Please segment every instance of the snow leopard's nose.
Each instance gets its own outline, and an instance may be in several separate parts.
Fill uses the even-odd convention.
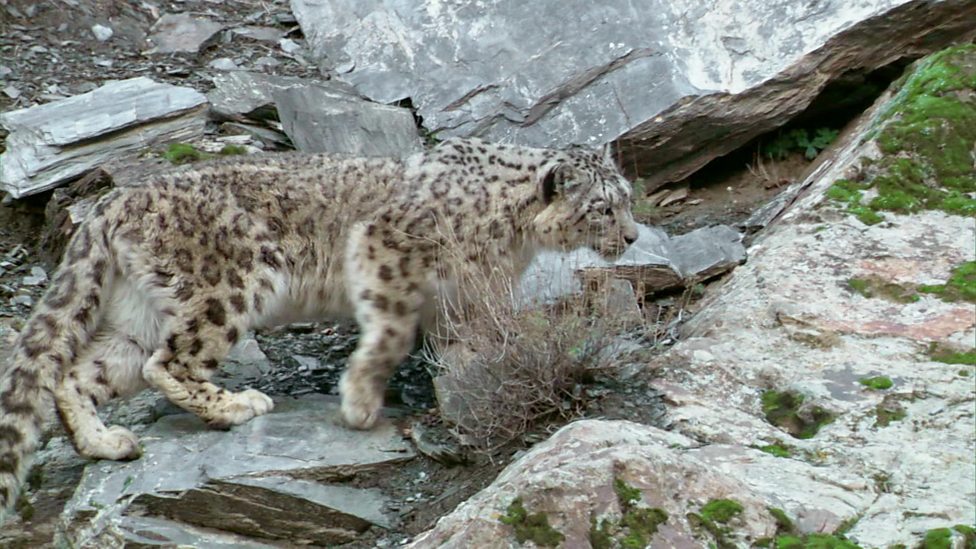
[[[635,233],[629,234],[624,233],[623,238],[627,245],[631,245],[632,244],[638,240],[638,235],[635,231]]]

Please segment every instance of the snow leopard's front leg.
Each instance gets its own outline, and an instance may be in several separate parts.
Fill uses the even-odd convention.
[[[354,306],[361,333],[357,348],[350,358],[339,385],[342,401],[342,414],[346,423],[353,428],[370,429],[379,418],[386,386],[390,378],[413,346],[418,326],[423,298],[420,289],[422,279],[417,258],[384,245],[382,236],[360,227],[352,233],[346,258],[347,290]]]

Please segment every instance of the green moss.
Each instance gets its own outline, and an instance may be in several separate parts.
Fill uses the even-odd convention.
[[[777,526],[777,532],[791,533],[796,529],[792,521],[783,510],[770,507],[768,510],[776,522]]]
[[[846,204],[848,211],[866,223],[883,219],[878,212],[888,211],[905,214],[923,210],[939,210],[958,215],[976,216],[976,199],[969,194],[976,192],[976,176],[972,167],[971,149],[976,137],[976,101],[971,91],[976,85],[976,46],[970,44],[949,48],[932,55],[917,63],[899,83],[900,88],[867,137],[876,140],[883,156],[871,164],[872,180],[852,188],[850,182],[840,181],[826,194],[830,199]],[[862,191],[872,187],[877,193],[868,204],[861,204]]]
[[[174,164],[183,164],[207,159],[213,156],[200,150],[187,143],[172,143],[162,155],[167,160]]]
[[[622,509],[627,509],[640,500],[642,495],[639,489],[629,486],[626,482],[619,478],[615,478],[614,483],[614,490],[617,496],[620,505]]]
[[[245,147],[238,145],[230,144],[226,144],[218,153],[219,155],[224,156],[239,155],[243,155],[247,152]]]
[[[657,508],[634,508],[625,513],[620,524],[627,529],[625,536],[621,540],[621,545],[626,548],[642,549],[647,546],[650,539],[657,531],[659,526],[668,520],[668,515],[664,510]]]
[[[692,526],[706,531],[712,535],[718,548],[723,549],[736,546],[728,538],[731,531],[728,523],[743,511],[742,505],[737,501],[730,499],[716,499],[710,501],[703,506],[698,513],[688,513],[687,518]]]
[[[590,544],[593,549],[611,549],[613,546],[613,530],[612,523],[606,520],[601,520],[598,525],[595,518],[591,517],[591,527],[589,531],[589,538]]]
[[[885,376],[875,376],[873,377],[866,377],[859,380],[860,383],[869,389],[876,390],[885,390],[891,388],[893,384],[892,380]]]
[[[954,530],[962,535],[964,539],[963,545],[965,549],[976,549],[976,529],[970,526],[964,525],[957,525],[952,528]]]
[[[902,420],[906,417],[907,413],[901,403],[895,398],[889,398],[894,395],[889,395],[878,404],[875,409],[876,419],[875,427],[885,427],[893,422]]]
[[[782,392],[771,390],[763,391],[761,398],[763,411],[767,420],[772,424],[783,429],[796,438],[805,439],[811,438],[816,435],[820,428],[834,419],[833,414],[819,406],[810,407],[801,414],[801,409],[804,399],[803,395],[792,392]]]
[[[784,446],[779,444],[772,444],[759,447],[757,448],[760,450],[776,457],[786,458],[791,457],[792,453],[789,447]]]
[[[878,298],[885,299],[892,302],[905,304],[915,302],[920,299],[913,288],[906,287],[893,282],[886,281],[876,276],[870,276],[866,278],[852,278],[847,281],[848,288],[856,293],[868,298]]]
[[[969,351],[964,351],[954,348],[944,346],[936,343],[931,343],[928,348],[928,355],[932,361],[941,362],[946,364],[961,365],[972,365],[976,366],[976,347]]]
[[[918,287],[918,291],[923,293],[934,294],[944,301],[951,302],[965,301],[976,304],[976,261],[969,261],[961,264],[953,269],[947,282],[941,285],[923,285]]]
[[[500,517],[499,521],[513,528],[516,539],[520,544],[530,540],[539,546],[550,547],[558,546],[566,537],[550,526],[546,514],[539,512],[529,514],[524,505],[521,497],[516,497],[509,505],[504,516]]]
[[[729,499],[718,499],[709,501],[706,505],[702,507],[700,513],[703,519],[723,524],[727,523],[734,517],[743,511],[743,507],[739,502]]]
[[[843,538],[828,534],[810,534],[805,536],[796,536],[792,535],[784,536],[778,536],[775,540],[775,545],[776,549],[860,549],[860,547],[852,542]]]
[[[951,549],[952,545],[952,531],[948,528],[939,528],[928,531],[924,537],[921,546],[924,549]]]
[[[668,515],[664,510],[657,508],[637,507],[642,498],[640,489],[629,486],[623,479],[615,478],[613,485],[621,511],[621,520],[601,520],[599,523],[592,517],[589,535],[591,546],[598,549],[614,547],[615,543],[621,547],[639,549],[647,546],[650,540],[657,531],[659,526],[668,520]]]

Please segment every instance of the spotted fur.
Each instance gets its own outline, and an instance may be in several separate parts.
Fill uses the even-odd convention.
[[[638,236],[630,211],[630,186],[604,155],[580,149],[561,151],[526,148],[455,139],[403,161],[311,155],[271,155],[201,165],[163,175],[141,187],[114,190],[102,199],[74,236],[46,294],[18,338],[11,362],[0,375],[0,508],[9,509],[15,501],[52,402],[78,453],[91,458],[132,459],[141,454],[136,436],[121,426],[104,426],[95,409],[107,401],[152,386],[177,405],[216,427],[230,427],[272,410],[272,400],[257,391],[229,392],[208,381],[232,345],[248,330],[288,322],[354,314],[362,334],[340,383],[343,418],[352,428],[370,428],[377,420],[387,379],[412,346],[421,316],[437,301],[459,264],[474,264],[517,277],[540,248],[568,249],[588,245],[612,258]]]

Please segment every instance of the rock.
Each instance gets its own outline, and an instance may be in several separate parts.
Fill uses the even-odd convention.
[[[663,510],[668,517],[647,540],[632,545],[657,547],[756,546],[759,537],[792,535],[800,545],[820,544],[807,534],[836,534],[833,542],[868,547],[921,547],[927,532],[959,525],[970,528],[976,512],[976,451],[972,355],[976,332],[976,313],[970,297],[931,294],[952,278],[962,287],[963,269],[976,265],[976,235],[969,210],[955,210],[955,203],[932,201],[907,214],[887,210],[886,169],[951,164],[955,153],[971,149],[968,120],[976,110],[966,79],[976,73],[976,48],[967,44],[925,59],[863,115],[801,186],[805,189],[751,245],[748,263],[736,269],[722,287],[700,303],[701,309],[683,328],[681,341],[650,363],[642,375],[664,394],[673,433],[623,422],[585,421],[571,424],[509,466],[495,482],[414,540],[413,547],[515,547],[520,530],[500,520],[519,523],[510,506],[517,495],[528,513],[543,513],[566,547],[587,546],[604,518],[620,530],[625,511],[620,492],[639,498],[640,505]],[[705,528],[703,504],[719,498],[735,499],[743,509],[721,528]],[[867,164],[873,171],[854,180],[862,194],[837,198],[857,166]],[[950,182],[933,176],[923,192],[951,196]],[[955,170],[964,189],[974,184],[966,155]],[[901,149],[875,141],[892,131],[904,141]],[[773,508],[791,521],[791,529],[770,520]],[[932,74],[957,74],[960,80],[934,82]],[[932,127],[939,127],[938,146],[929,149]],[[955,547],[964,544],[962,528],[949,541]],[[788,537],[769,542],[770,547],[789,545]],[[938,352],[957,348],[957,356]]]
[[[43,268],[35,266],[36,267],[31,267],[30,275],[23,278],[21,282],[23,286],[36,286],[45,285],[48,280],[48,276],[46,272]]]
[[[283,128],[298,150],[305,152],[323,152],[346,153],[364,156],[407,156],[422,149],[422,143],[412,113],[406,109],[373,103],[345,93],[338,93],[333,89],[315,85],[276,90],[273,94]]]
[[[639,225],[639,238],[617,261],[610,263],[591,250],[582,249],[567,253],[545,252],[539,254],[523,275],[519,288],[522,300],[527,304],[549,302],[561,297],[581,292],[585,286],[609,287],[606,282],[616,279],[629,282],[639,296],[683,286],[687,287],[727,271],[746,260],[746,252],[738,232],[726,226],[706,227],[672,238],[659,229]],[[621,296],[625,294],[618,290],[615,302],[622,305]]]
[[[216,58],[209,62],[207,66],[213,69],[224,71],[231,71],[242,70],[233,59],[226,57],[222,57],[220,58]]]
[[[87,467],[73,499],[65,506],[60,542],[79,547],[101,546],[109,536],[125,544],[149,539],[155,545],[217,546],[238,539],[248,547],[300,541],[316,545],[334,545],[355,540],[366,528],[391,528],[394,519],[386,514],[390,499],[376,488],[356,488],[353,483],[360,474],[377,475],[414,455],[392,424],[384,424],[372,431],[351,431],[338,425],[338,403],[324,397],[304,397],[300,399],[277,399],[275,411],[228,431],[209,430],[194,416],[182,414],[164,416],[143,433],[143,457],[133,462],[98,462]]]
[[[272,42],[276,43],[286,35],[285,31],[272,27],[250,26],[245,26],[229,29],[233,36],[240,36],[248,39],[265,42]]]
[[[121,161],[142,154],[146,148],[169,141],[186,141],[202,135],[205,123],[205,97],[192,89],[157,83],[144,76],[107,84],[90,92],[54,102],[0,114],[0,123],[10,132],[6,140],[6,151],[0,157],[0,187],[16,198],[47,190],[111,160]]]
[[[224,132],[244,134],[259,142],[261,147],[266,150],[272,150],[293,149],[291,142],[285,134],[260,126],[249,124],[227,122],[220,127]]]
[[[519,497],[528,513],[543,513],[552,529],[563,537],[560,547],[588,547],[601,521],[608,525],[621,524],[627,514],[638,516],[633,509],[658,509],[663,519],[637,547],[701,547],[717,541],[713,534],[686,518],[689,513],[701,514],[706,502],[727,497],[741,506],[720,546],[746,546],[776,532],[776,522],[766,507],[783,507],[784,503],[765,491],[728,474],[727,467],[785,468],[789,471],[769,472],[781,477],[798,471],[757,450],[730,447],[706,457],[693,440],[655,428],[624,421],[583,420],[568,425],[512,463],[489,486],[438,521],[435,527],[414,539],[408,546],[416,549],[432,547],[518,547],[514,526],[503,523],[499,518],[510,514],[509,506]],[[832,489],[834,503],[842,510],[851,506],[841,498],[845,491],[829,485],[830,477],[797,479],[798,485],[812,483]],[[629,489],[637,503],[624,503],[619,495]],[[812,467],[807,476],[816,474]]]
[[[646,176],[648,192],[669,181],[679,180],[713,159],[784,123],[807,106],[830,80],[852,70],[874,70],[900,57],[918,56],[954,42],[965,43],[973,39],[976,8],[969,0],[878,0],[856,5],[838,0],[801,4],[785,9],[761,0],[731,1],[689,7],[685,2],[659,0],[637,9],[628,1],[592,2],[550,0],[529,5],[493,0],[474,6],[454,6],[431,0],[419,4],[402,0],[291,0],[291,7],[301,26],[310,52],[322,69],[339,72],[368,98],[385,104],[410,97],[427,130],[440,136],[480,136],[490,140],[538,146],[595,145],[617,140],[622,148],[623,164]]]
[[[274,92],[313,84],[325,87],[337,94],[356,94],[352,87],[340,81],[326,81],[320,82],[296,77],[274,76],[251,72],[235,72],[233,73],[216,75],[213,80],[214,88],[208,95],[213,111],[218,117],[241,121],[248,119],[262,120],[278,116],[274,111]]]
[[[149,40],[154,46],[149,52],[159,54],[182,52],[196,53],[204,49],[223,28],[223,24],[205,18],[195,17],[185,13],[179,14],[168,14],[161,16],[152,27]]]
[[[114,31],[109,27],[98,24],[92,26],[91,30],[96,39],[100,42],[105,42],[112,38]]]

